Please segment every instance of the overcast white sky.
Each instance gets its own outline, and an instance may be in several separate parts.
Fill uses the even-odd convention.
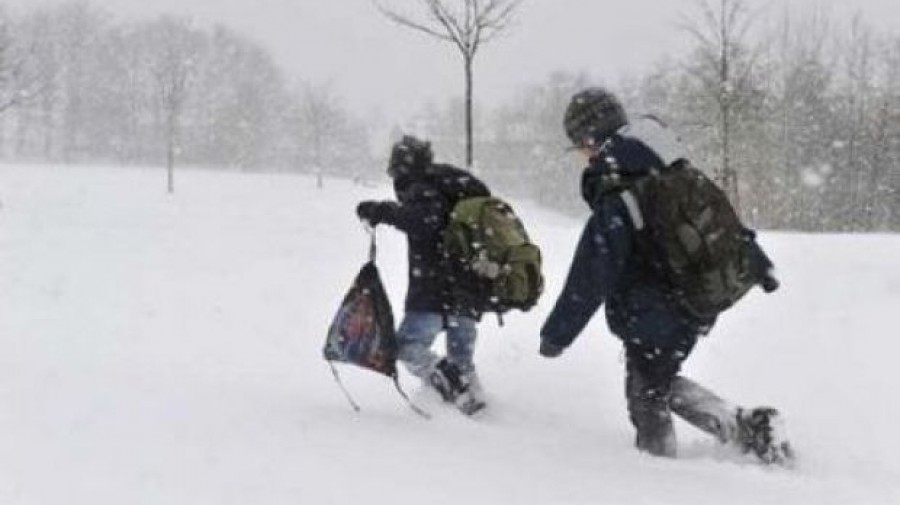
[[[168,12],[189,15],[199,24],[221,23],[247,34],[269,48],[290,75],[310,81],[331,84],[339,96],[365,116],[379,115],[390,122],[401,122],[427,102],[462,93],[462,76],[459,56],[451,46],[389,23],[373,6],[370,0],[89,0],[122,19]],[[650,63],[685,49],[688,36],[674,27],[679,12],[691,8],[693,0],[526,0],[518,13],[516,25],[503,37],[484,47],[477,60],[476,95],[482,100],[497,100],[528,82],[542,81],[553,70],[587,71],[598,80],[616,82],[625,74],[636,73]],[[838,12],[844,14],[857,7],[878,27],[900,32],[900,0],[824,0]],[[751,5],[779,9],[786,4],[810,4],[821,0],[751,0]],[[63,0],[0,0],[17,11],[44,3],[58,3]],[[394,0],[396,5],[412,5],[416,0]]]

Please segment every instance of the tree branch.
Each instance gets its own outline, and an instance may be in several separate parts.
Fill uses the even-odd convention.
[[[372,0],[376,7],[384,16],[395,23],[441,40],[453,42],[466,58],[472,58],[481,45],[493,39],[507,27],[516,8],[520,6],[524,0],[489,0],[485,3],[481,0],[464,0],[462,7],[455,9],[450,8],[445,0],[419,0],[425,6],[431,22],[416,19],[412,16],[387,7],[379,0]]]
[[[439,39],[451,42],[457,42],[447,33],[442,33],[421,23],[415,21],[400,14],[390,10],[385,7],[379,2],[375,1],[376,8],[386,17],[392,21],[398,24],[426,34]]]

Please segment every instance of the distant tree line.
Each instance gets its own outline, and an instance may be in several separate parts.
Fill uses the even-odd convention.
[[[283,170],[352,177],[372,172],[368,125],[350,114],[326,85],[290,84],[265,48],[224,27],[198,28],[185,19],[165,16],[143,22],[117,23],[104,11],[81,2],[31,12],[16,20],[0,13],[0,158],[10,160],[141,165],[185,164],[251,170]],[[752,13],[743,0],[696,0],[696,9],[684,18],[685,35],[695,42],[693,50],[657,65],[651,72],[606,84],[621,95],[631,113],[650,112],[667,122],[684,139],[694,163],[719,181],[727,190],[747,221],[758,228],[820,231],[900,231],[900,35],[873,30],[861,17],[836,19],[824,11]],[[475,103],[469,115],[465,96],[427,105],[405,130],[433,140],[439,158],[464,165],[472,151],[467,141],[467,124],[475,125],[474,168],[501,193],[530,198],[541,204],[564,210],[582,210],[577,179],[583,161],[568,151],[560,117],[572,93],[592,83],[585,74],[558,72],[493,104]]]
[[[107,163],[129,165],[183,164],[250,170],[304,171],[352,177],[369,156],[368,126],[352,116],[326,86],[289,82],[264,48],[226,27],[197,28],[187,19],[168,16],[132,23],[114,22],[108,13],[82,1],[33,11],[15,19],[0,13],[0,155],[3,159],[69,163]]]
[[[693,162],[726,187],[748,223],[763,228],[820,231],[900,231],[900,36],[875,32],[860,16],[836,21],[824,11],[809,11],[800,15],[783,12],[765,16],[749,12],[740,0],[699,1],[700,11],[686,21],[686,34],[696,41],[694,50],[680,58],[662,63],[646,75],[606,84],[621,95],[631,113],[653,113],[671,126],[688,146]],[[482,105],[477,109],[476,170],[495,186],[561,209],[583,209],[578,190],[580,158],[567,152],[560,118],[572,93],[592,82],[583,74],[560,72],[509,97],[503,104]],[[435,138],[439,153],[459,159],[462,123],[453,99],[445,107],[431,105],[423,111],[420,122],[424,135]]]

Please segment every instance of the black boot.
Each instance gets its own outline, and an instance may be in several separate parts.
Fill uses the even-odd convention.
[[[429,382],[441,395],[444,401],[453,403],[465,414],[472,415],[484,408],[487,404],[470,393],[470,385],[458,367],[444,358],[437,363],[434,370],[429,377]]]
[[[769,407],[758,407],[753,409],[747,409],[739,408],[736,417],[738,429],[737,436],[737,442],[744,452],[752,452],[762,461],[767,464],[783,464],[790,463],[794,458],[793,450],[785,435],[781,417],[776,409]]]
[[[438,362],[429,377],[429,382],[441,395],[444,401],[449,402],[455,401],[458,396],[466,391],[467,387],[462,382],[460,371],[455,365],[444,358]]]

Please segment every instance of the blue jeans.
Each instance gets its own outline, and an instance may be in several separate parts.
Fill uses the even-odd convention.
[[[447,360],[456,365],[463,374],[474,372],[473,356],[477,332],[475,320],[464,316],[446,316],[433,312],[407,312],[397,332],[399,348],[399,359],[413,375],[426,379],[441,358],[430,349],[439,332],[446,330]],[[443,327],[446,319],[446,329]]]

